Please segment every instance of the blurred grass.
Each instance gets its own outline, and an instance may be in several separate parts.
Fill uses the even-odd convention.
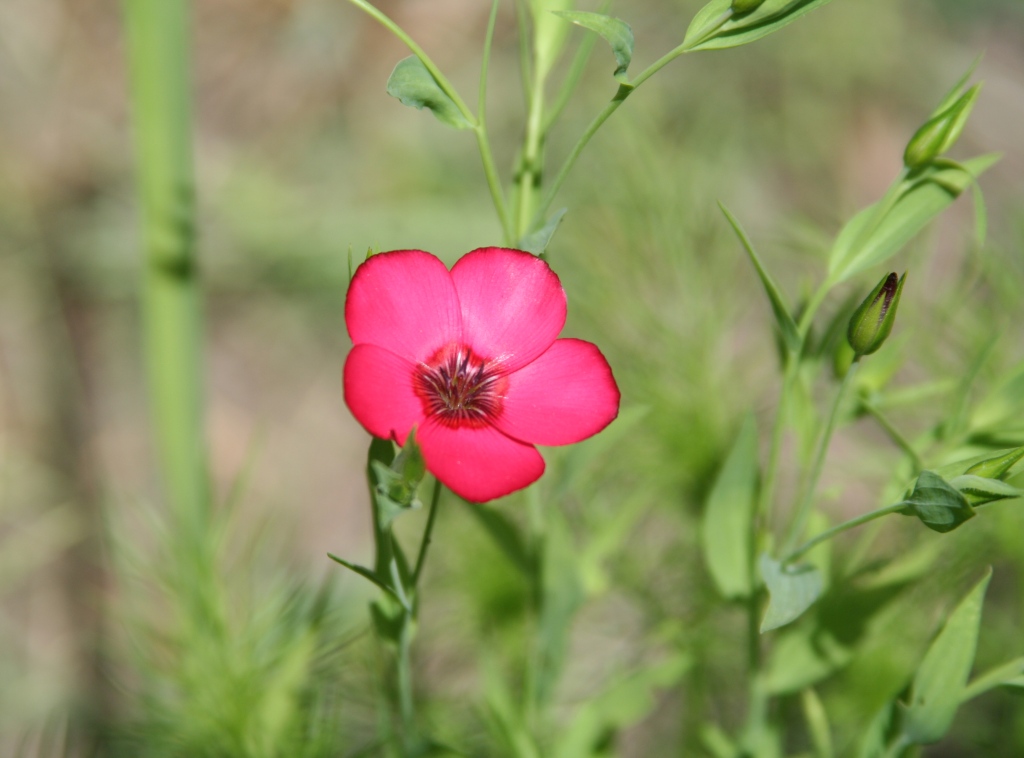
[[[376,740],[380,661],[359,631],[366,624],[356,579],[338,575],[338,589],[318,595],[327,550],[360,558],[371,550],[361,474],[365,437],[341,405],[338,378],[347,344],[342,317],[348,251],[420,247],[449,260],[499,237],[471,142],[384,96],[383,83],[402,49],[345,5],[324,0],[197,3],[195,71],[199,241],[208,315],[209,440],[217,502],[223,505],[256,437],[264,440],[244,495],[192,565],[206,572],[201,582],[178,568],[159,517],[138,519],[157,499],[141,389],[136,208],[126,117],[124,53],[116,8],[93,0],[11,0],[0,7],[0,526],[0,755],[87,755],[92,745],[122,755],[349,755]],[[970,252],[967,198],[901,259],[913,266],[898,328],[910,337],[899,383],[962,373],[994,329],[1004,334],[971,396],[981,397],[1024,356],[1021,333],[1024,227],[1019,124],[1024,115],[1021,5],[1014,1],[845,0],[747,48],[684,58],[657,77],[606,125],[585,154],[558,202],[571,208],[550,252],[570,298],[569,334],[596,341],[611,359],[628,407],[645,407],[648,415],[589,463],[572,489],[551,492],[564,468],[563,451],[552,451],[544,491],[580,550],[607,528],[614,547],[595,561],[554,702],[565,721],[588,693],[664,646],[688,648],[697,664],[643,726],[620,735],[623,755],[700,755],[697,727],[705,717],[734,728],[742,705],[742,617],[718,609],[697,553],[698,506],[741,414],[752,406],[766,426],[777,385],[767,306],[715,204],[719,198],[738,214],[793,300],[806,293],[840,221],[876,196],[898,169],[902,142],[980,50],[985,88],[961,150],[1005,152],[1003,161],[984,181],[992,228],[986,250]],[[527,587],[462,505],[446,501],[430,568],[416,670],[427,714],[438,734],[485,754],[494,746],[480,702],[485,683],[473,650],[485,651],[512,674],[522,654]],[[1024,598],[1021,509],[995,507],[949,540],[938,572],[879,619],[888,635],[821,691],[843,755],[874,707],[906,680],[943,608],[983,562],[997,567],[982,634],[979,668],[1018,653]],[[387,9],[405,21],[461,86],[471,88],[485,10],[394,2]],[[1024,720],[1017,695],[997,691],[967,706],[948,741],[925,755],[1015,756],[1024,748]],[[836,492],[835,514],[868,506],[885,483],[888,442],[863,420],[843,433],[824,484]],[[699,2],[635,1],[616,10],[635,26],[638,60],[649,61],[676,42]],[[499,36],[492,88],[492,130],[506,166],[519,130],[514,36]],[[611,60],[598,49],[581,96],[549,148],[557,156],[611,93]],[[210,628],[188,628],[181,599],[199,588],[209,592]],[[942,413],[926,405],[893,411],[900,428],[923,433]],[[935,538],[899,521],[886,531],[877,552]],[[525,495],[498,507],[525,525]],[[307,745],[308,753],[275,751],[274,745]]]

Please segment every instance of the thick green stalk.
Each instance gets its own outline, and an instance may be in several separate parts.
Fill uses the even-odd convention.
[[[151,404],[159,461],[172,511],[186,529],[203,530],[209,503],[202,410],[200,298],[195,251],[194,188],[190,126],[191,120],[188,67],[188,5],[186,0],[124,0],[132,90],[132,106],[143,217],[145,250],[142,298],[142,326]]]

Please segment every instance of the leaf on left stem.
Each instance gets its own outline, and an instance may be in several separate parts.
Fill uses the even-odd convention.
[[[818,599],[824,588],[823,577],[818,569],[808,564],[795,564],[785,565],[763,553],[758,564],[769,593],[769,604],[760,628],[761,633],[775,629],[790,623],[798,618]]]
[[[613,75],[620,83],[628,84],[627,70],[631,62],[634,46],[634,37],[631,27],[625,22],[617,18],[602,14],[579,11],[555,11],[556,15],[594,32],[601,36],[610,45],[618,66]]]
[[[440,122],[458,129],[464,129],[472,126],[466,119],[456,104],[441,87],[433,76],[416,56],[409,56],[398,63],[388,80],[386,92],[390,95],[397,98],[405,105],[419,109],[428,108]]]

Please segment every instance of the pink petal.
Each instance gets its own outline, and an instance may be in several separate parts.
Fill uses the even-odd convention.
[[[354,344],[376,344],[414,362],[424,361],[449,342],[458,341],[461,333],[461,318],[458,298],[449,272],[439,258],[417,249],[376,254],[359,266],[350,284],[346,299],[345,316],[349,333]]]
[[[472,502],[483,502],[503,496],[525,487],[538,479],[544,471],[544,460],[534,446],[511,439],[489,425],[452,427],[431,416],[418,430],[417,439],[421,447],[428,470],[455,493]]]
[[[414,392],[412,379],[415,366],[411,362],[383,348],[370,344],[357,344],[352,348],[345,363],[343,380],[345,400],[355,418],[372,434],[381,438],[393,438],[402,444],[411,428],[423,421],[425,413],[422,401]]]
[[[501,412],[493,422],[496,427],[513,438],[541,445],[560,445],[578,442],[600,431],[618,416],[620,393],[607,361],[595,345],[577,339],[558,339],[541,357],[519,370],[507,375],[508,384]]]
[[[499,362],[510,372],[527,364],[546,350],[556,338],[565,323],[566,313],[566,297],[557,276],[544,261],[528,253],[502,248],[482,248],[468,253],[456,263],[451,272],[462,310],[463,340],[482,358]]]

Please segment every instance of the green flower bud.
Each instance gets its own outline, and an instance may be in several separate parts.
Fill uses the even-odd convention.
[[[966,470],[965,474],[995,479],[1003,479],[1012,467],[1024,457],[1024,446],[1015,449],[1003,455],[982,461],[972,466]]]
[[[890,273],[882,279],[872,292],[856,310],[851,318],[848,331],[848,340],[857,357],[870,354],[878,350],[891,332],[904,283],[906,274],[898,279],[895,273]]]
[[[917,169],[929,163],[950,149],[960,136],[976,101],[981,85],[977,84],[968,90],[951,105],[933,116],[919,128],[907,145],[904,155],[904,162],[908,169]]]
[[[731,8],[733,15],[742,15],[753,11],[762,5],[765,0],[732,0]]]

